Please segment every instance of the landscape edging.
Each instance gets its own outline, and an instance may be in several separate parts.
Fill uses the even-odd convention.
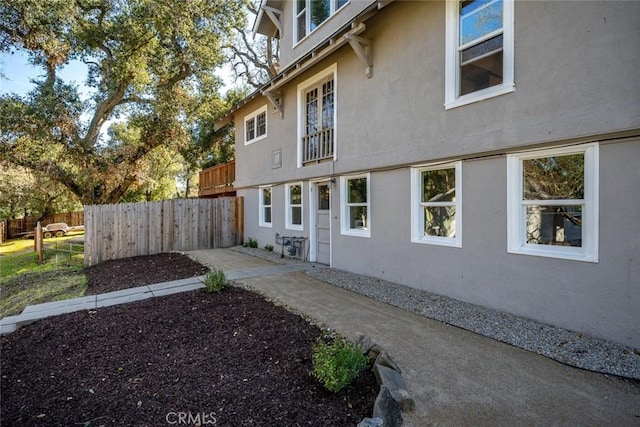
[[[361,350],[373,362],[372,370],[380,389],[375,402],[372,417],[363,419],[356,427],[400,427],[403,423],[402,413],[415,410],[415,403],[402,376],[401,370],[397,364],[382,346],[374,343],[368,335],[358,335],[354,345]]]

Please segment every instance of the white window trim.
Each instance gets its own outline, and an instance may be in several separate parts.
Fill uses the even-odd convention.
[[[244,146],[249,145],[263,139],[267,137],[268,131],[268,122],[267,105],[265,105],[249,114],[249,115],[245,116],[243,121],[244,125],[244,129],[243,130],[245,138]],[[264,135],[257,136],[250,140],[247,139],[246,127],[248,120],[254,119],[256,136],[257,134],[257,116],[263,113],[265,114],[265,131]]]
[[[341,195],[340,200],[341,224],[341,235],[371,238],[371,180],[370,173],[365,174],[342,176],[340,178],[340,191]],[[367,178],[367,229],[353,229],[349,227],[350,220],[349,219],[349,211],[347,201],[347,181],[353,179],[357,179],[360,178]]]
[[[294,183],[289,183],[285,184],[285,228],[289,230],[304,231],[304,197],[303,193],[304,187],[303,182],[296,182]],[[290,188],[298,184],[301,188],[301,201],[300,205],[291,204],[290,199]],[[302,223],[299,225],[292,223],[291,207],[297,207],[298,205],[301,209],[301,219]]]
[[[297,123],[298,127],[297,132],[297,167],[302,169],[302,139],[305,134],[305,95],[307,91],[315,86],[321,81],[330,76],[333,78],[334,106],[334,117],[333,119],[334,129],[333,133],[334,143],[333,161],[336,161],[338,135],[338,113],[337,115],[338,105],[337,63],[335,63],[301,83],[297,87]]]
[[[261,227],[272,228],[273,218],[273,186],[260,186],[259,189],[259,226]],[[264,205],[263,200],[263,190],[267,188],[271,189],[271,205]],[[264,207],[271,207],[271,222],[266,222],[264,216]]]
[[[590,262],[598,262],[599,229],[599,146],[596,142],[577,146],[550,149],[507,155],[507,172],[508,204],[507,208],[508,248],[508,253],[547,257]],[[522,173],[523,160],[534,158],[576,154],[584,153],[584,169],[585,173],[584,206],[582,214],[583,224],[582,233],[582,247],[571,247],[546,245],[526,244],[526,228],[525,208],[522,199],[523,178]]]
[[[458,62],[459,58],[458,51],[459,22],[458,15],[458,8],[459,0],[447,0],[446,5],[445,80],[445,102],[444,106],[446,110],[484,100],[515,91],[514,74],[514,0],[503,0],[504,9],[503,24],[503,83],[458,97],[459,80],[460,76]]]
[[[412,168],[411,185],[411,242],[415,243],[437,245],[462,248],[462,161],[457,161],[451,163],[421,166]],[[423,171],[447,169],[455,168],[455,226],[456,232],[454,238],[435,236],[424,236],[424,222],[423,218],[424,212],[422,208],[422,190],[421,175]]]
[[[306,31],[306,35],[298,40],[298,27],[297,23],[298,15],[297,6],[295,1],[292,9],[293,35],[293,46],[294,48],[308,38],[320,28],[324,26],[328,22],[341,10],[345,8],[351,1],[350,0],[340,7],[335,9],[336,0],[331,0],[331,9],[329,17],[328,17],[314,29],[310,31]],[[305,29],[309,29],[310,25],[311,15],[309,12],[309,8],[310,4],[306,3],[305,18]]]

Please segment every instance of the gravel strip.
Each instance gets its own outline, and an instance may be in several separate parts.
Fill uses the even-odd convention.
[[[640,380],[640,349],[635,349],[617,343],[529,320],[524,318],[402,285],[366,276],[354,274],[331,268],[316,268],[305,273],[317,279],[438,321],[459,327],[550,358],[569,365],[588,370]],[[233,250],[283,264],[298,263],[303,261],[287,257],[281,258],[279,253],[254,248],[234,247]]]

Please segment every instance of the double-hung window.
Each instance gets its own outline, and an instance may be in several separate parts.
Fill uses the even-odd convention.
[[[302,220],[303,216],[303,206],[302,187],[302,183],[297,183],[293,184],[285,184],[286,200],[286,229],[303,231],[303,224]]]
[[[412,237],[411,242],[461,247],[461,202],[462,198],[461,189],[461,161],[450,164],[416,168],[412,168],[412,211],[411,215]]]
[[[508,252],[515,253],[596,262],[598,258],[598,144],[587,144],[583,145],[518,154],[508,155]]]
[[[296,0],[294,9],[295,17],[295,41],[298,42],[314,30],[348,2],[348,0]]]
[[[298,105],[299,147],[298,152],[299,166],[317,163],[321,161],[334,159],[335,151],[336,96],[335,77],[337,68],[334,64],[326,70],[299,85],[298,90]]]
[[[462,1],[446,1],[447,30],[446,37],[446,85],[445,108],[451,108],[513,91],[514,87],[514,34],[514,0],[462,0]]]
[[[245,145],[247,145],[257,141],[267,136],[267,107],[266,105],[247,116],[244,118],[245,128]]]
[[[272,187],[261,187],[259,190],[259,225],[263,227],[272,227]]]
[[[370,237],[371,228],[370,223],[371,212],[370,207],[370,174],[354,176],[341,177],[341,208],[342,226],[341,228],[342,234],[355,236]]]

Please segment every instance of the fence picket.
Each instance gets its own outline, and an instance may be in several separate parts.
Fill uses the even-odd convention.
[[[226,247],[241,243],[242,229],[242,213],[243,201],[241,197],[226,197],[214,199],[175,199],[156,202],[146,202],[111,205],[86,206],[82,216],[85,222],[85,265],[90,266],[107,260],[177,251]]]

